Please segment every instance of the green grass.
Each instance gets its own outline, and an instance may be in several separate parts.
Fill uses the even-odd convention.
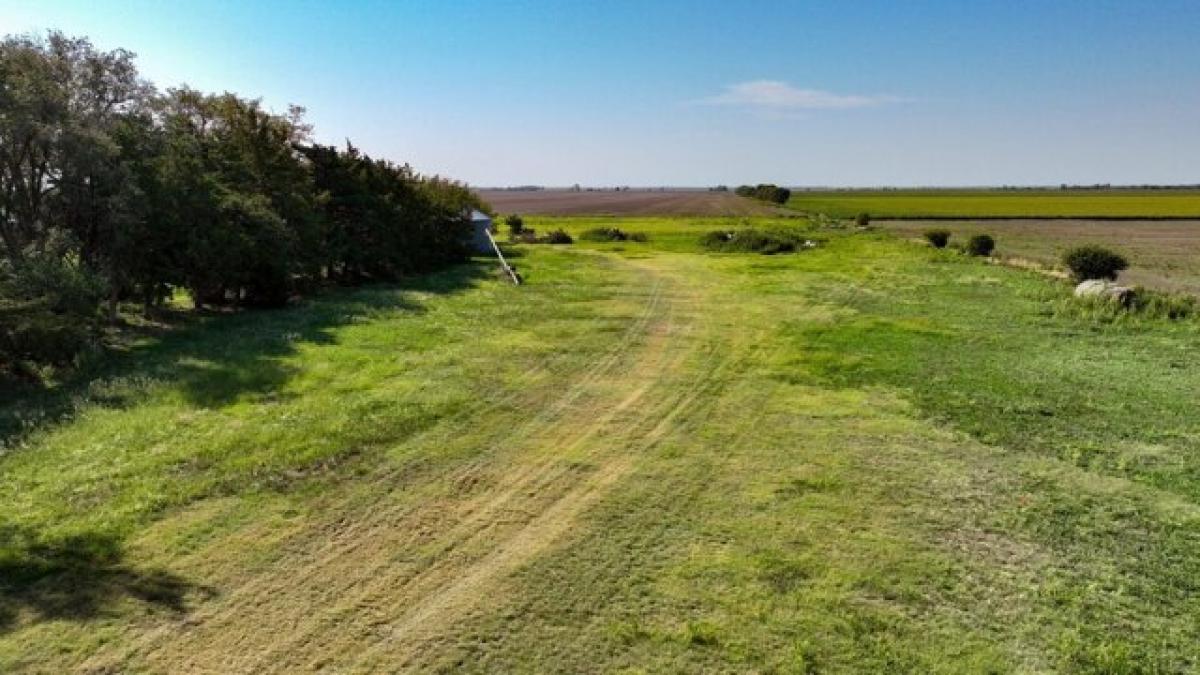
[[[796,191],[786,205],[802,211],[846,218],[865,212],[876,218],[913,218],[932,217],[975,218],[1063,218],[1070,217],[1093,218],[1200,218],[1200,190],[1115,190],[1026,190],[1014,191],[982,190]]]
[[[5,670],[367,670],[719,672],[1188,672],[1200,667],[1200,421],[1196,414],[1198,324],[1136,317],[1115,323],[1064,310],[1070,288],[1050,279],[876,233],[822,232],[822,247],[784,255],[709,254],[698,247],[703,232],[743,225],[726,219],[531,219],[530,226],[572,232],[610,225],[647,233],[650,241],[512,247],[527,286],[508,286],[483,262],[405,286],[332,293],[292,309],[219,318],[135,346],[94,379],[6,404],[8,448],[3,458],[0,665]],[[787,219],[749,222],[758,228],[796,227]]]

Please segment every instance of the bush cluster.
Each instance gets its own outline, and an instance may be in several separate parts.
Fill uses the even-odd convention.
[[[513,238],[519,237],[525,230],[523,218],[517,214],[511,214],[505,217],[504,221],[509,233],[509,236]]]
[[[1108,296],[1075,297],[1069,294],[1063,295],[1055,294],[1049,298],[1051,311],[1054,315],[1107,323],[1118,323],[1142,321],[1187,320],[1200,316],[1200,301],[1194,296],[1181,293],[1168,293],[1138,287],[1134,289],[1127,302]]]
[[[965,249],[968,254],[974,256],[986,257],[991,255],[995,248],[995,240],[990,235],[984,234],[978,234],[971,237],[968,241]]]
[[[945,248],[949,243],[951,236],[951,231],[944,229],[930,229],[923,233],[924,238],[935,248]]]
[[[554,244],[569,244],[573,243],[573,239],[570,234],[560,228],[551,231],[544,236],[538,239],[537,243]]]
[[[538,244],[569,244],[573,243],[573,239],[570,234],[561,229],[553,230],[542,236],[538,236],[537,231],[531,228],[523,228],[519,234],[509,236],[511,241],[515,243]]]
[[[444,179],[418,175],[408,166],[371,158],[349,144],[343,149],[313,144],[300,107],[279,115],[234,94],[211,95],[184,87],[160,93],[139,77],[130,52],[99,52],[87,41],[52,32],[45,37],[21,36],[0,40],[0,313],[0,370],[19,360],[60,362],[83,347],[102,321],[113,318],[121,301],[137,301],[149,310],[183,288],[197,305],[277,306],[311,286],[330,280],[345,283],[394,279],[464,259],[471,230],[465,214],[484,205],[464,186]]]
[[[804,239],[797,234],[780,232],[770,232],[753,228],[745,228],[737,230],[725,230],[711,231],[702,236],[700,242],[702,247],[710,251],[772,254],[793,252],[799,248],[816,246],[814,241]]]
[[[586,230],[579,235],[581,240],[599,242],[621,242],[625,241],[644,242],[648,240],[647,236],[643,233],[638,232],[630,233],[625,232],[615,227],[603,227]]]
[[[1091,279],[1100,279],[1115,280],[1120,272],[1128,268],[1128,261],[1121,255],[1101,246],[1091,245],[1086,245],[1073,248],[1065,252],[1062,259],[1063,263],[1070,271],[1073,279],[1078,282]]]
[[[740,196],[752,198],[777,204],[783,204],[787,202],[790,197],[791,193],[790,189],[780,187],[773,184],[759,184],[754,186],[747,185],[743,185],[736,188],[735,193]]]

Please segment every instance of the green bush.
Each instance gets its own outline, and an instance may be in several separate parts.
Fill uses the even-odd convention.
[[[523,218],[517,214],[511,214],[506,216],[504,221],[510,236],[516,238],[524,232],[524,225]]]
[[[618,228],[612,227],[602,227],[586,230],[580,234],[580,239],[587,241],[606,242],[625,241],[629,239],[629,235]]]
[[[1069,250],[1063,255],[1062,262],[1069,269],[1074,280],[1078,282],[1091,279],[1102,279],[1115,280],[1120,272],[1128,268],[1128,261],[1121,255],[1103,247],[1094,245],[1084,245]]]
[[[97,335],[97,324],[91,321],[81,321],[77,316],[66,314],[54,314],[41,311],[0,312],[0,368],[11,367],[23,361],[60,366],[70,365],[78,355],[95,342]]]
[[[924,232],[923,236],[930,244],[936,248],[945,248],[949,242],[952,233],[948,230],[942,229],[932,229]]]
[[[15,369],[22,361],[59,366],[70,364],[78,354],[94,342],[98,334],[101,304],[106,294],[106,286],[98,276],[81,266],[56,258],[29,258],[15,265],[9,263],[0,268],[0,369]]]
[[[0,298],[15,305],[35,305],[53,314],[67,314],[89,318],[95,315],[106,293],[106,286],[102,278],[82,266],[54,257],[26,259],[17,264],[6,265],[0,272]]]
[[[538,240],[539,243],[554,244],[569,244],[573,243],[573,239],[568,233],[561,229],[557,229],[550,232]]]
[[[966,252],[973,256],[989,256],[993,251],[995,247],[995,240],[990,235],[984,234],[978,234],[971,237],[966,246]]]
[[[865,228],[870,226],[870,216],[867,212],[862,212],[857,215],[855,219],[855,223],[857,227]]]
[[[711,231],[702,236],[700,244],[708,250],[722,252],[736,252],[770,254],[793,252],[798,247],[799,241],[797,237],[782,233],[768,232],[751,228],[737,230],[729,230]]]
[[[643,233],[636,232],[630,233],[626,232],[614,227],[602,227],[586,230],[580,234],[580,239],[587,241],[604,242],[620,242],[624,241],[643,242],[648,241],[648,237]]]

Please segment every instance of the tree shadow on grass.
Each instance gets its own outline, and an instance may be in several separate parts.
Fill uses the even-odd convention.
[[[332,290],[301,301],[298,305],[278,310],[250,310],[229,314],[188,314],[176,328],[145,335],[127,348],[105,352],[58,386],[46,387],[0,381],[0,454],[28,434],[69,417],[84,406],[125,407],[140,396],[150,383],[161,381],[176,387],[192,403],[201,407],[221,407],[247,395],[273,395],[298,373],[286,360],[302,344],[334,344],[337,328],[380,312],[423,312],[423,306],[414,299],[414,293],[450,295],[469,289],[490,278],[491,263],[476,261],[397,284]]]
[[[186,614],[188,595],[214,596],[215,592],[210,588],[192,583],[168,571],[137,569],[123,562],[123,552],[119,541],[114,537],[98,534],[76,535],[48,541],[27,528],[5,525],[0,527],[0,633],[13,629],[21,618],[34,622],[50,620],[86,621],[106,614],[127,599],[137,600],[152,610],[177,615]]]

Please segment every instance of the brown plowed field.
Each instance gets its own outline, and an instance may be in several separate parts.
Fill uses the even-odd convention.
[[[727,192],[710,192],[702,190],[670,190],[590,191],[548,190],[531,191],[479,190],[479,194],[498,212],[528,215],[617,215],[746,216],[779,214],[783,209]]]
[[[996,239],[996,251],[999,256],[1021,258],[1052,266],[1058,265],[1062,254],[1071,247],[1086,244],[1094,244],[1113,248],[1129,258],[1130,268],[1120,275],[1121,282],[1166,290],[1200,294],[1200,221],[1009,220],[980,221],[959,223],[942,221],[878,221],[884,226],[908,236],[918,237],[929,228],[944,228],[952,231],[954,240],[961,242],[976,234],[987,233]]]

